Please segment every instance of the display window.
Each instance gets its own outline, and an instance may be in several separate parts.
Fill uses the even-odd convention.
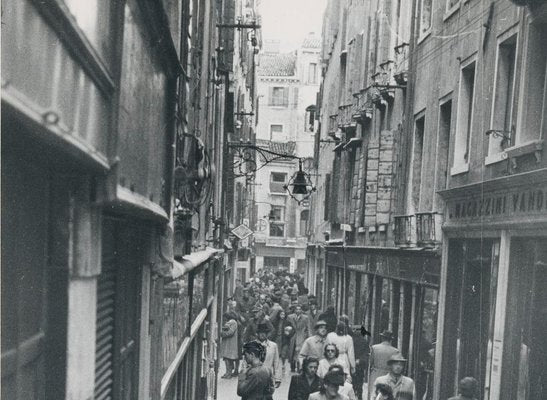
[[[547,352],[547,290],[547,237],[538,238],[524,237],[511,239],[510,248],[510,257],[505,335],[500,398],[504,400],[514,399],[523,400],[538,400],[547,398],[547,360],[545,356]]]

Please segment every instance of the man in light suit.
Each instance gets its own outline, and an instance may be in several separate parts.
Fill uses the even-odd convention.
[[[282,371],[278,348],[276,343],[268,339],[268,336],[270,332],[270,325],[264,322],[258,323],[257,333],[258,341],[265,347],[266,351],[266,355],[263,364],[265,367],[269,368],[274,378],[275,385],[276,389],[280,385],[282,376]]]
[[[298,356],[304,342],[311,334],[309,328],[309,319],[307,315],[303,313],[302,307],[300,304],[296,304],[294,314],[290,314],[287,318],[288,322],[292,324],[295,329],[295,345],[294,358],[293,362],[296,364],[298,361]]]
[[[376,396],[375,393],[374,384],[377,378],[385,375],[389,373],[390,369],[388,366],[388,361],[393,355],[401,353],[398,349],[392,346],[393,334],[389,331],[384,331],[379,335],[382,339],[381,343],[371,346],[371,350],[369,360],[369,373],[368,384],[369,398],[374,400]]]

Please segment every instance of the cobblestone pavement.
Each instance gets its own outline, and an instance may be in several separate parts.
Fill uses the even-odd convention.
[[[218,382],[217,397],[218,400],[240,400],[240,398],[237,394],[237,377],[229,379],[224,379],[218,378]],[[274,400],[287,400],[291,374],[290,372],[286,372],[282,380],[280,387],[275,390],[273,397]],[[224,364],[222,361],[219,371],[219,377],[225,374],[225,370]]]

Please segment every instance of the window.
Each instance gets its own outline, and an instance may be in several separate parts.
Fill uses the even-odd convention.
[[[417,210],[419,208],[421,177],[422,170],[423,152],[424,131],[425,125],[425,117],[423,114],[415,120],[415,122],[413,152],[412,173],[412,198],[414,206]]]
[[[300,214],[300,236],[306,236],[307,232],[309,217],[309,210],[302,210]]]
[[[305,125],[305,131],[310,132],[314,132],[315,128],[315,121],[316,109],[315,105],[311,105],[306,108]]]
[[[285,192],[284,185],[286,184],[287,180],[287,173],[272,172],[270,176],[270,192],[273,193],[283,193]]]
[[[290,258],[288,257],[281,257],[265,256],[264,259],[264,268],[269,268],[275,270],[286,269],[287,271],[290,267]]]
[[[288,107],[289,89],[288,87],[271,87],[269,95],[269,105],[272,106]]]
[[[431,27],[432,13],[432,0],[420,0],[419,8],[419,37],[425,36],[429,31]]]
[[[513,36],[499,44],[497,55],[497,65],[492,117],[491,129],[496,130],[500,130],[502,134],[489,134],[489,148],[488,155],[496,154],[502,152],[505,148],[510,146],[512,126],[512,109],[514,94],[516,47],[516,35]]]
[[[472,116],[474,93],[476,63],[473,61],[461,69],[458,111],[457,128],[454,147],[454,159],[452,171],[452,175],[468,171],[471,131],[472,125]]]
[[[448,169],[448,161],[449,157],[448,153],[451,130],[452,106],[452,101],[448,100],[440,105],[439,118],[438,145],[438,161],[437,170],[438,168],[437,177],[437,188],[441,189],[441,190],[446,188]]]
[[[547,125],[545,119],[547,112],[546,74],[547,64],[547,53],[545,50],[545,43],[547,43],[547,24],[542,25],[538,24],[530,24],[526,49],[525,63],[523,77],[523,82],[520,93],[520,106],[518,114],[518,121],[516,133],[515,143],[519,144],[544,137],[544,133]]]
[[[309,64],[308,73],[308,83],[311,84],[316,84],[317,82],[317,64],[315,63],[311,63]]]
[[[282,135],[283,133],[283,125],[279,124],[274,124],[270,125],[270,140],[283,139]]]
[[[115,19],[113,13],[115,9],[111,1],[88,0],[84,2],[77,0],[63,0],[76,23],[89,41],[98,52],[108,65],[112,63],[112,53],[114,41],[112,39],[112,24]]]
[[[272,206],[270,216],[270,236],[275,237],[285,237],[285,206]]]

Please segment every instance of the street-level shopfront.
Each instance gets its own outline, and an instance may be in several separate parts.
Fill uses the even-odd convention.
[[[547,398],[547,295],[547,285],[547,170],[538,170],[441,192],[447,204],[443,237],[443,254],[440,305],[439,344],[436,355],[436,369],[435,394],[437,398],[447,398],[456,393],[458,380],[466,376],[474,376],[479,382],[481,393],[479,398],[493,400],[538,400]]]
[[[306,257],[306,261],[307,265],[306,272],[304,277],[306,286],[311,294],[316,295],[317,303],[319,305],[323,304],[323,283],[325,279],[325,249],[324,245],[318,244],[309,244],[307,248]]]
[[[384,330],[392,330],[394,337],[393,345],[400,349],[408,361],[408,375],[415,379],[419,398],[431,399],[433,383],[433,350],[436,340],[438,314],[437,310],[440,275],[440,253],[428,250],[409,250],[394,248],[383,248],[335,246],[326,246],[326,257],[327,275],[324,284],[323,308],[332,304],[338,314],[347,314],[352,323],[365,326],[372,334],[371,345],[380,342],[379,333]]]

